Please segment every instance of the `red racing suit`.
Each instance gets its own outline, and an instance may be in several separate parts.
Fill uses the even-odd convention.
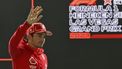
[[[47,69],[47,63],[48,65],[47,61],[47,58],[45,54],[44,55],[44,51],[43,48],[37,48],[35,49],[29,46],[28,44],[23,38],[26,33],[26,31],[31,25],[26,21],[21,25],[20,25],[11,38],[9,42],[9,47],[8,45],[10,55],[12,59],[12,63],[13,69]]]

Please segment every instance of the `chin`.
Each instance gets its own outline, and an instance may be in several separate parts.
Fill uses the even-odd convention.
[[[42,48],[44,46],[38,45],[40,46],[36,46],[36,48]]]
[[[43,47],[43,45],[39,46],[42,47]]]

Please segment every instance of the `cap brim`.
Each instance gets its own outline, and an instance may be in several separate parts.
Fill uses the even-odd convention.
[[[48,36],[52,36],[54,34],[50,31],[37,31],[35,32],[41,33],[45,33],[47,37]]]
[[[50,31],[46,31],[46,36],[52,36],[54,34]]]

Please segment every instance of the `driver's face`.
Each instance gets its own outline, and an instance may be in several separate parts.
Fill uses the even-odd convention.
[[[33,46],[38,48],[39,47],[43,47],[44,41],[45,43],[45,38],[46,34],[44,33],[37,32],[33,34],[32,38],[32,42]]]

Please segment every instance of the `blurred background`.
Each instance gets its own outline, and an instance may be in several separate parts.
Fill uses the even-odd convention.
[[[35,0],[35,7],[36,5],[40,5],[42,6],[44,10],[42,14],[43,16],[42,20],[41,18],[41,22],[42,22],[46,25],[47,29],[51,30],[54,34],[52,37],[48,37],[46,40],[45,46],[44,47],[46,55],[47,53],[49,64],[48,69],[113,69],[122,69],[122,39],[96,39],[78,40],[71,40],[68,38],[69,33],[68,14],[68,9],[69,3],[73,0]],[[19,25],[23,23],[26,19],[30,10],[31,6],[31,0],[1,0],[0,5],[0,58],[10,58],[10,56],[8,52],[8,43],[10,38]],[[0,62],[0,69],[12,69],[12,66],[11,61],[8,61],[4,62]],[[103,0],[98,0],[97,2],[98,4],[102,4],[103,2]]]

